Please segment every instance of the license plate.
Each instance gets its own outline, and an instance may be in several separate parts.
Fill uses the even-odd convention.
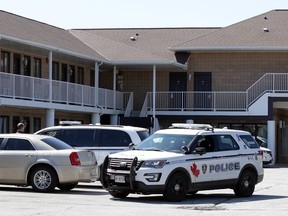
[[[121,175],[115,175],[115,183],[125,183],[125,176]]]

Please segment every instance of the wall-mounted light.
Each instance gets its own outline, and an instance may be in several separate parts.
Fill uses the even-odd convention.
[[[188,81],[190,82],[192,78],[192,75],[190,74],[188,74]]]
[[[69,72],[69,76],[72,76],[73,72],[73,70],[70,66],[68,72]]]
[[[26,66],[28,65],[28,59],[25,57],[26,58],[22,58],[22,61],[25,67]]]

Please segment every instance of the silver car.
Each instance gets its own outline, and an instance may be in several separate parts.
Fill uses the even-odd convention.
[[[40,135],[26,134],[0,134],[0,184],[5,184],[23,186],[32,186],[35,191],[40,192],[49,192],[53,190],[57,187],[62,190],[70,190],[77,186],[78,182],[92,182],[99,178],[99,173],[95,155],[94,155],[93,151],[83,150],[77,150],[65,143],[53,137]]]

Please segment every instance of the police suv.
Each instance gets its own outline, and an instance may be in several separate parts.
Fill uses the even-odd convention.
[[[131,193],[154,194],[163,194],[164,198],[169,201],[181,201],[185,198],[187,194],[194,194],[202,190],[232,188],[237,197],[248,197],[252,195],[254,191],[255,185],[263,180],[264,173],[262,163],[263,153],[255,140],[249,132],[237,130],[223,129],[216,129],[209,125],[185,124],[174,124],[170,128],[157,131],[139,144],[132,147],[129,150],[109,155],[104,161],[101,172],[101,182],[103,186],[113,197],[120,198],[124,198]]]

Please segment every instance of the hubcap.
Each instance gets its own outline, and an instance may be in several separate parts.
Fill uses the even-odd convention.
[[[36,187],[40,189],[44,189],[48,188],[51,183],[51,176],[48,172],[44,170],[41,170],[37,172],[34,177],[34,183]]]
[[[178,190],[179,192],[181,188],[179,184],[177,184],[174,186],[174,190],[178,192]]]

